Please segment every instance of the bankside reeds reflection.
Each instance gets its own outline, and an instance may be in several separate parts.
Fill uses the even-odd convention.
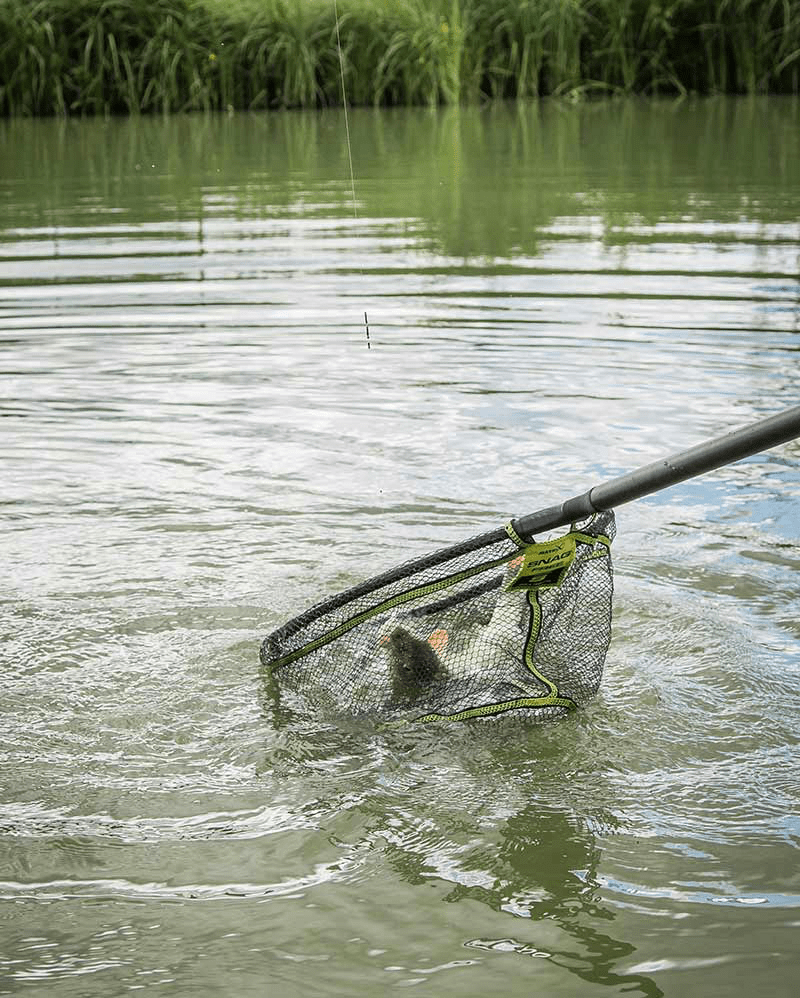
[[[572,238],[563,220],[581,216],[580,237],[591,222],[607,245],[621,246],[642,241],[634,226],[706,218],[705,201],[713,197],[713,222],[739,223],[744,213],[752,224],[797,221],[783,198],[754,199],[731,187],[729,165],[734,161],[749,190],[792,189],[799,181],[796,99],[640,103],[628,101],[570,107],[554,102],[434,111],[354,112],[350,120],[360,218],[391,219],[397,235],[405,233],[447,257],[490,259],[535,253],[540,241]],[[353,221],[343,117],[339,111],[323,112],[50,123],[19,120],[0,123],[5,169],[8,175],[35,178],[42,190],[35,207],[9,199],[4,209],[7,226],[66,225],[85,214],[86,202],[75,203],[71,178],[79,173],[90,179],[97,219],[109,212],[121,224],[136,204],[136,223],[158,222],[162,236],[168,223],[198,223],[223,216],[253,220],[296,214]]]

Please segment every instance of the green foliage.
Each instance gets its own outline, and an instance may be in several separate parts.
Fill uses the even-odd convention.
[[[339,0],[342,57],[348,101],[358,104],[452,104],[465,101],[533,97],[543,94],[578,96],[593,93],[797,93],[800,89],[800,0]],[[309,107],[342,103],[342,93],[333,0],[34,0],[0,0],[0,114],[102,114],[234,108]]]
[[[207,41],[213,30],[211,17],[204,7],[186,0],[148,0],[147,4],[130,0],[40,0],[31,4],[3,0],[0,8],[0,109],[21,114],[128,112],[213,107],[215,94]]]

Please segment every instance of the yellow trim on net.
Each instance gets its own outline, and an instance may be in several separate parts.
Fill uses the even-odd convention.
[[[513,526],[513,522],[509,520],[509,523],[505,525],[505,530],[509,538],[521,549],[523,549],[529,546],[530,542],[526,542],[516,531]]]
[[[536,698],[520,698],[462,710],[452,714],[431,713],[414,719],[421,722],[438,721],[459,721],[474,718],[492,716],[508,711],[523,708],[562,707],[570,711],[577,709],[576,705],[570,698],[550,695]]]

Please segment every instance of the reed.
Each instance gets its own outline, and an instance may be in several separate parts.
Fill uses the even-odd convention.
[[[151,0],[144,4],[131,0],[40,0],[31,4],[4,1],[0,7],[0,109],[6,113],[31,114],[103,113],[171,110],[183,107],[211,107],[214,102],[213,75],[209,72],[207,40],[214,29],[207,8],[181,0]]]
[[[438,104],[557,95],[576,97],[594,93],[797,93],[800,89],[800,0],[338,0],[347,100],[360,105]],[[236,108],[310,107],[342,103],[333,0],[33,0],[0,0],[0,115],[101,114]]]

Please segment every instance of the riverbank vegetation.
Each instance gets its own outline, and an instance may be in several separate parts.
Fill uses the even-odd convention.
[[[800,89],[800,0],[337,0],[347,102],[360,105],[445,104],[554,95],[566,97],[623,94],[799,93]],[[107,114],[164,111],[331,106],[343,102],[333,0],[0,0],[0,115]]]

